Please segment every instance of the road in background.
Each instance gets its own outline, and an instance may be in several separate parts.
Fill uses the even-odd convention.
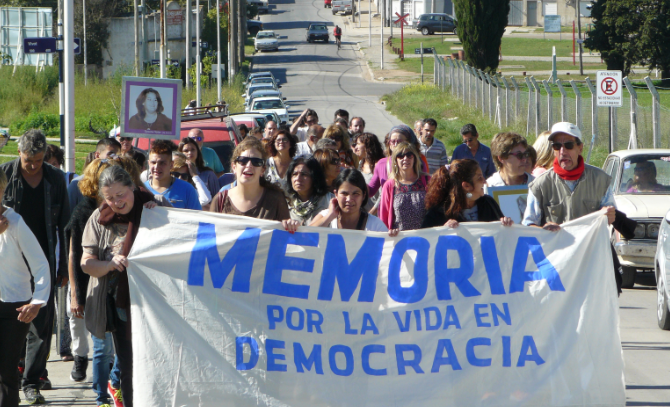
[[[291,115],[300,114],[305,108],[312,108],[317,112],[321,124],[326,126],[332,123],[334,112],[341,108],[347,110],[351,117],[360,116],[366,120],[366,131],[372,132],[383,138],[393,125],[400,124],[400,120],[385,111],[385,106],[378,101],[381,96],[398,90],[403,85],[366,81],[367,69],[366,62],[360,59],[357,45],[351,42],[347,35],[351,32],[341,16],[333,16],[330,9],[324,8],[323,0],[279,0],[271,2],[271,13],[261,17],[265,29],[274,31],[281,36],[279,51],[257,53],[253,58],[253,71],[270,70],[281,83],[281,90],[287,101]],[[320,42],[308,43],[305,37],[307,27],[314,22],[326,23],[329,28],[331,41],[327,43]],[[342,48],[338,51],[332,33],[336,23],[342,28]]]

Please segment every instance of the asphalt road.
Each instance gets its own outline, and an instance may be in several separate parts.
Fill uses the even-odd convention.
[[[281,81],[283,95],[287,98],[286,104],[290,105],[289,111],[291,115],[300,114],[305,108],[312,108],[319,114],[320,124],[325,126],[332,123],[334,112],[341,108],[347,110],[351,117],[360,116],[366,120],[366,130],[383,137],[393,125],[401,123],[398,119],[386,112],[385,107],[379,101],[380,96],[398,90],[402,85],[367,81],[364,77],[368,72],[364,61],[360,59],[357,44],[347,41],[348,30],[340,16],[333,16],[330,10],[323,7],[323,0],[273,0],[271,14],[261,16],[265,30],[273,30],[280,35],[280,51],[257,53],[253,59],[253,71],[271,70],[276,78]],[[306,29],[311,22],[325,22],[329,27],[331,34],[331,42],[307,43],[305,37]],[[342,46],[338,51],[332,33],[335,23],[343,29]]]

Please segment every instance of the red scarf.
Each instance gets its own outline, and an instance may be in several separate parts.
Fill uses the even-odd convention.
[[[570,170],[566,170],[561,167],[559,163],[558,158],[555,158],[553,165],[554,172],[563,180],[572,181],[578,180],[584,172],[585,164],[582,156],[580,155],[578,158],[578,165],[574,169]]]

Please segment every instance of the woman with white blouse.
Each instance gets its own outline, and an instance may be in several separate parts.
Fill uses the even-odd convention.
[[[19,377],[16,370],[31,322],[38,314],[40,310],[49,300],[51,283],[51,278],[49,264],[36,238],[20,215],[10,208],[0,205],[0,272],[0,404],[4,407],[15,407],[19,405]],[[3,196],[7,183],[6,175],[0,171],[0,197]],[[34,293],[31,287],[31,277],[34,281]]]

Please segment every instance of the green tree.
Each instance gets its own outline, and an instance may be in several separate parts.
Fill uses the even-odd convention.
[[[202,50],[201,55],[201,60],[208,51],[215,53],[217,48],[216,13],[216,8],[214,7],[209,11],[204,19],[201,34],[201,41],[208,43],[208,48]],[[220,16],[220,34],[222,63],[227,62],[228,38],[228,14],[222,12]]]
[[[510,8],[510,0],[455,0],[454,3],[458,27],[457,32],[463,46],[466,60],[469,65],[487,72],[494,72],[499,64],[500,47],[503,34],[508,21],[508,16]]]
[[[621,70],[624,76],[628,75],[633,65],[641,61],[643,57],[642,30],[648,0],[596,0],[593,4],[591,11],[591,16],[593,20],[593,28],[589,33],[584,43],[587,48],[600,52],[609,70]]]
[[[670,0],[645,1],[643,17],[644,21],[639,35],[642,54],[641,62],[645,62],[649,69],[660,69],[663,81],[663,86],[670,86],[670,44],[668,40],[670,37]]]

